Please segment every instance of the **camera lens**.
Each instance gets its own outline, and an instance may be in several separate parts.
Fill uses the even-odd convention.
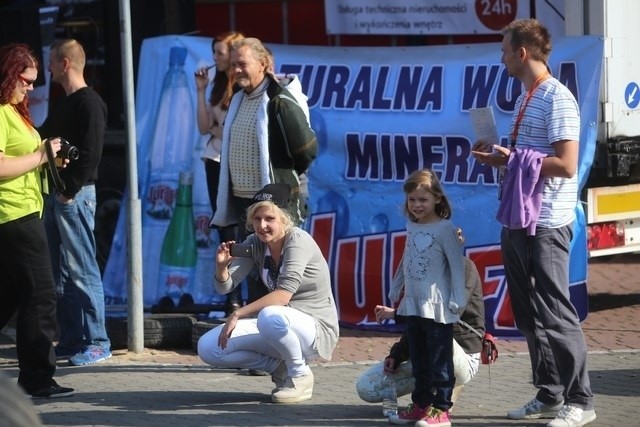
[[[58,156],[65,159],[73,160],[77,160],[79,157],[79,150],[74,146],[69,144],[66,140],[62,140],[63,142],[60,149]]]
[[[67,154],[67,158],[68,158],[71,160],[77,160],[79,157],[79,149],[78,151],[77,147],[73,146],[69,145],[71,146],[68,146]]]

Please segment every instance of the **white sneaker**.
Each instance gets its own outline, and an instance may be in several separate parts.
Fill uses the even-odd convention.
[[[549,418],[553,418],[557,416],[559,412],[563,407],[563,403],[559,403],[554,405],[548,405],[534,398],[522,407],[508,412],[507,418],[512,419],[528,419]]]
[[[314,383],[314,377],[311,371],[308,374],[300,377],[287,377],[284,386],[272,394],[272,402],[277,403],[295,403],[311,399]]]
[[[569,405],[564,405],[554,420],[547,424],[547,427],[579,427],[587,424],[596,419],[596,414],[594,410],[584,410],[578,407]]]

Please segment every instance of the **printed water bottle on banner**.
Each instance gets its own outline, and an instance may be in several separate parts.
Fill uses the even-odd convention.
[[[382,399],[383,409],[383,416],[388,417],[398,414],[397,405],[397,392],[396,388],[395,379],[392,375],[384,375],[382,382],[382,393],[383,401]]]
[[[197,252],[197,259],[193,298],[196,303],[207,304],[224,303],[225,298],[214,291],[213,279],[215,271],[215,261],[216,251],[219,244],[217,232],[208,227],[212,215],[212,211],[208,193],[205,166],[201,156],[207,140],[207,136],[199,138],[193,153],[192,169],[194,177],[193,192],[193,210]]]
[[[193,104],[184,67],[187,51],[185,47],[172,47],[170,51],[169,68],[164,76],[149,157],[149,177],[143,204],[142,232],[144,260],[143,282],[144,286],[144,304],[148,306],[154,304],[162,295],[155,294],[161,287],[158,280],[160,256],[160,250],[168,226],[174,212],[179,173],[191,170],[191,156],[193,151],[195,127]]]
[[[193,176],[192,172],[184,172],[180,174],[180,178],[175,210],[162,244],[160,261],[159,284],[158,295],[171,297],[173,301],[177,306],[181,296],[185,294],[193,294],[197,256],[196,241],[193,219],[192,192]]]

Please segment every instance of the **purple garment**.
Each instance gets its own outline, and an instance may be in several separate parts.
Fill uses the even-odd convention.
[[[531,149],[523,149],[517,148],[511,151],[507,164],[504,178],[501,189],[502,197],[496,216],[497,220],[506,227],[510,229],[527,229],[527,235],[534,236],[541,208],[544,179],[541,179],[540,174],[543,160],[547,155]]]

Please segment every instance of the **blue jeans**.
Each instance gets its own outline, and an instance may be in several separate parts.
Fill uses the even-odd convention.
[[[55,194],[51,194],[46,200],[44,217],[58,299],[57,314],[60,335],[59,344],[63,349],[80,350],[91,344],[110,349],[110,341],[106,333],[104,291],[98,264],[96,258],[96,244],[94,234],[96,202],[95,185],[85,185],[68,204],[57,201]]]
[[[406,316],[406,324],[410,357],[415,384],[411,397],[413,403],[423,408],[429,405],[444,411],[449,410],[452,405],[451,398],[455,381],[453,361],[453,325],[438,323],[433,320],[416,316]]]

